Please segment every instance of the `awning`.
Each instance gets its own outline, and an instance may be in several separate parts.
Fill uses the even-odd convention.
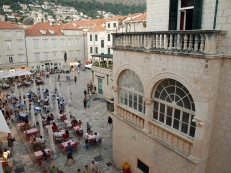
[[[18,76],[29,75],[33,73],[24,70],[18,69],[20,70],[16,70],[15,72],[5,72],[7,71],[0,72],[0,79],[5,78]]]
[[[4,117],[2,113],[2,111],[0,111],[0,132],[11,133],[11,132],[8,126]]]

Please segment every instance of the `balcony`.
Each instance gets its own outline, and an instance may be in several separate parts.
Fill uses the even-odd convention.
[[[99,68],[103,68],[112,70],[113,66],[113,55],[111,54],[100,54],[96,55],[92,55],[92,66],[99,67]]]
[[[163,31],[145,32],[123,33],[113,33],[113,50],[122,50],[142,52],[149,52],[167,54],[179,54],[186,55],[184,54],[201,56],[210,55],[215,55],[220,53],[220,48],[222,37],[226,32],[219,30],[189,30],[185,31]]]

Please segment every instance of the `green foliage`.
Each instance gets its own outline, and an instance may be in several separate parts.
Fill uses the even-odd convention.
[[[5,14],[3,9],[0,9],[0,14],[3,15]]]
[[[22,24],[23,20],[28,16],[23,16],[19,19],[19,23],[20,21]]]

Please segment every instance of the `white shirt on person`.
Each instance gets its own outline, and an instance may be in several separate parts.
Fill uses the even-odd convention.
[[[100,139],[101,138],[99,134],[95,135],[95,139],[97,143]]]

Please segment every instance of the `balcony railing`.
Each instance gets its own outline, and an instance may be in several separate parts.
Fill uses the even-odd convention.
[[[222,35],[226,33],[225,31],[217,30],[192,30],[188,31],[165,31],[145,32],[123,33],[113,33],[113,49],[118,50],[125,50],[145,52],[147,51],[152,52],[171,54],[171,53],[194,54],[205,54],[212,55],[220,53],[220,47]]]

